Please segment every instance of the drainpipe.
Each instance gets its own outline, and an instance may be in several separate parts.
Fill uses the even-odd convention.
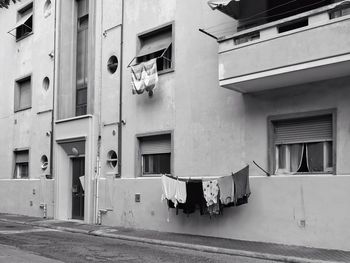
[[[120,53],[120,68],[119,66],[120,72],[120,80],[119,101],[119,112],[118,133],[118,170],[120,178],[122,174],[122,127],[124,123],[122,116],[122,100],[123,88],[122,90],[123,84],[123,54],[124,36],[124,32],[123,34],[124,28],[124,0],[122,0],[122,13],[121,32]]]
[[[53,60],[54,66],[53,66],[52,95],[52,104],[51,121],[51,125],[50,144],[50,177],[53,178],[53,156],[54,136],[54,118],[55,110],[54,112],[55,100],[55,94],[56,74],[56,56],[59,52],[56,52],[56,37],[57,29],[56,31],[57,22],[57,18],[58,0],[56,0],[55,3],[54,22],[54,47]]]
[[[96,166],[95,187],[96,187],[95,192],[95,204],[94,223],[96,224],[100,224],[99,201],[99,184],[101,173],[101,145],[102,123],[102,87],[103,83],[102,74],[102,68],[103,64],[102,60],[103,50],[102,45],[103,47],[103,39],[102,34],[98,37],[100,37],[100,69],[99,76],[100,80],[99,95],[99,106],[98,130],[97,155],[96,162]],[[101,10],[100,11],[101,19],[100,24],[101,22],[101,33],[103,30],[103,1],[100,1],[101,5],[100,6]]]

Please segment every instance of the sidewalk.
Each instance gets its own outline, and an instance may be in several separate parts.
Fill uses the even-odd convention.
[[[49,228],[64,231],[84,234],[118,239],[159,245],[217,253],[257,258],[285,262],[315,263],[334,262],[350,262],[350,251],[331,250],[305,247],[284,245],[268,243],[247,241],[198,236],[143,230],[128,229],[117,227],[112,227],[96,225],[90,225],[74,221],[66,221],[54,220],[8,214],[0,214],[0,221],[17,223],[39,227]]]

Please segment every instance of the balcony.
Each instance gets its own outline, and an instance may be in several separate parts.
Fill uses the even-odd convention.
[[[284,87],[350,75],[350,9],[348,0],[326,6],[242,31],[219,39],[219,76],[220,86],[243,93],[255,92]]]

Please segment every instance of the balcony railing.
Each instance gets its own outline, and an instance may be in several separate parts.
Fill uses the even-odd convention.
[[[219,78],[221,86],[244,93],[253,92],[283,87],[350,75],[350,18],[350,1],[343,1],[338,3],[326,6],[242,31],[230,36],[219,39]]]

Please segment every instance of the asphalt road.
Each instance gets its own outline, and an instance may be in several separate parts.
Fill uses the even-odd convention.
[[[43,263],[72,262],[77,263],[84,262],[153,262],[177,262],[182,263],[191,262],[204,262],[255,263],[265,263],[270,261],[241,257],[202,252],[140,243],[100,237],[65,232],[11,223],[0,222],[0,263],[20,263],[24,262]]]

